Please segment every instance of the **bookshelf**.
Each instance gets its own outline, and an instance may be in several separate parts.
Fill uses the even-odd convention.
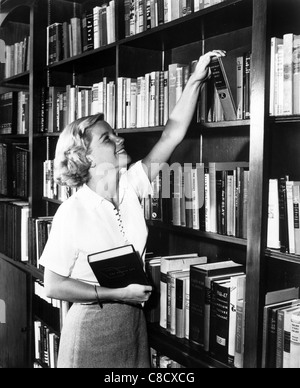
[[[29,201],[30,217],[52,216],[61,202],[43,197],[43,162],[47,159],[53,159],[59,133],[40,133],[42,101],[41,96],[42,88],[53,86],[80,85],[91,85],[105,78],[116,83],[119,77],[135,78],[150,72],[166,70],[171,63],[189,63],[197,59],[200,53],[217,48],[226,49],[232,58],[252,50],[252,72],[251,119],[224,122],[198,123],[195,117],[185,140],[174,153],[170,162],[195,163],[246,161],[250,163],[249,205],[248,209],[247,240],[174,226],[164,222],[148,221],[149,231],[149,250],[157,254],[178,254],[195,251],[207,256],[212,261],[231,259],[247,266],[245,358],[245,367],[258,368],[261,364],[261,352],[264,298],[267,292],[286,287],[300,286],[300,257],[266,249],[268,196],[268,180],[289,173],[295,180],[300,178],[298,144],[300,116],[296,115],[275,117],[269,117],[270,83],[270,38],[290,32],[300,35],[299,24],[293,15],[299,14],[299,5],[297,0],[253,0],[228,0],[149,30],[126,38],[125,33],[125,10],[123,1],[119,0],[115,3],[116,41],[105,46],[73,56],[47,66],[46,62],[47,44],[46,29],[52,23],[64,23],[75,17],[80,17],[86,7],[102,6],[108,2],[101,0],[55,0],[23,1],[9,0],[0,2],[0,38],[11,44],[19,42],[28,35],[31,39],[29,70],[8,78],[0,79],[0,92],[17,91],[29,91],[29,129],[27,135],[0,135],[0,142],[26,142],[29,150]],[[21,349],[23,355],[22,366],[32,367],[34,357],[33,323],[35,315],[33,300],[33,287],[35,279],[43,280],[43,273],[31,265],[17,262],[1,253],[0,261],[6,271],[12,271],[16,280],[21,275],[27,292],[15,281],[16,291],[27,310],[25,337],[26,346]],[[226,367],[187,341],[178,341],[156,325],[149,325],[150,344],[188,367]],[[136,161],[145,155],[160,137],[163,126],[119,129],[118,133],[125,138],[128,151]]]

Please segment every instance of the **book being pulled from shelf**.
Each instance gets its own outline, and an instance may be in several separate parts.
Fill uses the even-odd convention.
[[[239,50],[235,52],[228,52],[226,58],[217,58],[213,59],[210,67],[212,75],[211,79],[206,82],[202,90],[198,110],[198,122],[202,122],[206,123],[228,121],[245,120],[250,119],[251,87],[251,52]],[[235,68],[235,72],[231,71]]]
[[[81,18],[74,16],[70,20],[63,23],[54,23],[47,27],[47,64],[48,66],[69,58],[79,55],[87,51],[93,50],[110,44],[116,42],[115,0],[112,0],[101,6],[91,7],[85,10]]]
[[[284,35],[283,38],[273,37],[271,40],[271,65],[270,88],[270,116],[279,116],[300,115],[300,36],[290,33]]]
[[[185,0],[181,1],[163,0],[146,0],[142,1],[138,0],[124,0],[125,14],[125,36],[126,38],[146,31],[164,24],[187,16],[195,12],[197,12],[227,0]]]
[[[300,228],[299,217],[300,195],[300,182],[290,180],[289,176],[278,179],[270,179],[269,184],[269,202],[268,225],[268,240],[267,244],[268,248],[280,250],[282,253],[286,253],[300,255]]]

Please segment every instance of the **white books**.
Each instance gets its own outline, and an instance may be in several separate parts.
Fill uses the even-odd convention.
[[[28,230],[29,212],[29,206],[24,206],[26,207],[22,207],[21,212],[21,261],[23,262],[27,262],[29,261],[29,257],[28,236],[29,234]]]
[[[185,338],[188,339],[189,339],[190,327],[190,278],[189,276],[186,280],[185,301]]]
[[[198,264],[203,264],[207,263],[207,257],[200,257],[196,254],[189,254],[183,255],[162,257],[161,262],[161,287],[160,322],[160,326],[166,329],[167,327],[167,273],[171,271],[182,270],[188,270],[191,265]]]
[[[237,117],[238,121],[243,119],[244,95],[244,77],[243,73],[244,65],[244,58],[243,56],[239,56],[238,58],[237,56]]]
[[[169,73],[170,72],[166,71],[164,73],[164,125],[166,125],[169,118]]]
[[[176,318],[175,333],[177,338],[185,338],[187,324],[189,324],[186,319],[187,313],[186,315],[187,303],[187,289],[189,281],[189,271],[182,273],[182,276],[176,279]]]
[[[293,108],[295,116],[300,114],[300,58],[299,54],[300,50],[300,35],[296,36],[294,36],[293,53]]]
[[[101,7],[96,7],[93,9],[94,23],[94,27],[93,25],[94,31],[94,49],[100,48],[101,44],[100,43],[100,13]]]
[[[285,34],[283,39],[284,43],[284,54],[283,58],[284,62],[283,61],[284,67],[284,82],[283,115],[293,115],[293,46],[294,34]]]
[[[283,367],[284,369],[288,369],[292,368],[294,361],[292,361],[291,352],[292,342],[291,344],[292,328],[292,318],[293,314],[297,311],[298,312],[300,311],[299,309],[295,311],[293,307],[285,312],[284,321],[284,335],[286,343],[287,346],[284,347],[283,358]]]
[[[268,216],[268,237],[267,244],[268,248],[280,249],[279,226],[280,225],[279,220],[279,202],[278,179],[271,179],[269,182],[269,193]]]
[[[291,318],[291,344],[290,363],[290,367],[293,369],[299,369],[300,367],[300,310],[292,313]]]
[[[229,344],[228,350],[229,358],[234,365],[234,361],[236,352],[236,344],[237,322],[237,317],[238,299],[241,299],[241,296],[245,295],[246,279],[246,275],[242,275],[236,276],[231,277],[230,303],[231,306],[229,320],[229,335],[228,346]]]
[[[278,63],[277,65],[278,58],[278,54],[279,46],[280,46],[282,50],[283,40],[278,38],[274,37],[271,40],[271,50],[270,81],[270,115],[276,115],[277,113],[276,107],[278,103],[277,101],[278,99],[278,77],[277,73]]]

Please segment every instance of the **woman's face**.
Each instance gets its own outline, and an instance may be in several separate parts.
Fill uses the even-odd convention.
[[[124,139],[117,136],[111,127],[107,122],[103,121],[104,122],[98,122],[92,129],[92,140],[89,149],[89,156],[92,160],[93,165],[100,171],[98,172],[114,169],[120,169],[125,167],[129,164],[131,160],[124,148]]]

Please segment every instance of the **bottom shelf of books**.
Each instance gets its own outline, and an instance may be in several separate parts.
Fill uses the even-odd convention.
[[[203,350],[200,346],[186,339],[179,339],[171,335],[164,329],[159,326],[159,324],[149,324],[148,329],[149,341],[151,348],[153,348],[159,353],[164,354],[164,360],[171,360],[177,364],[176,367],[180,366],[188,368],[231,368],[226,364],[222,363],[209,356],[209,354]]]

